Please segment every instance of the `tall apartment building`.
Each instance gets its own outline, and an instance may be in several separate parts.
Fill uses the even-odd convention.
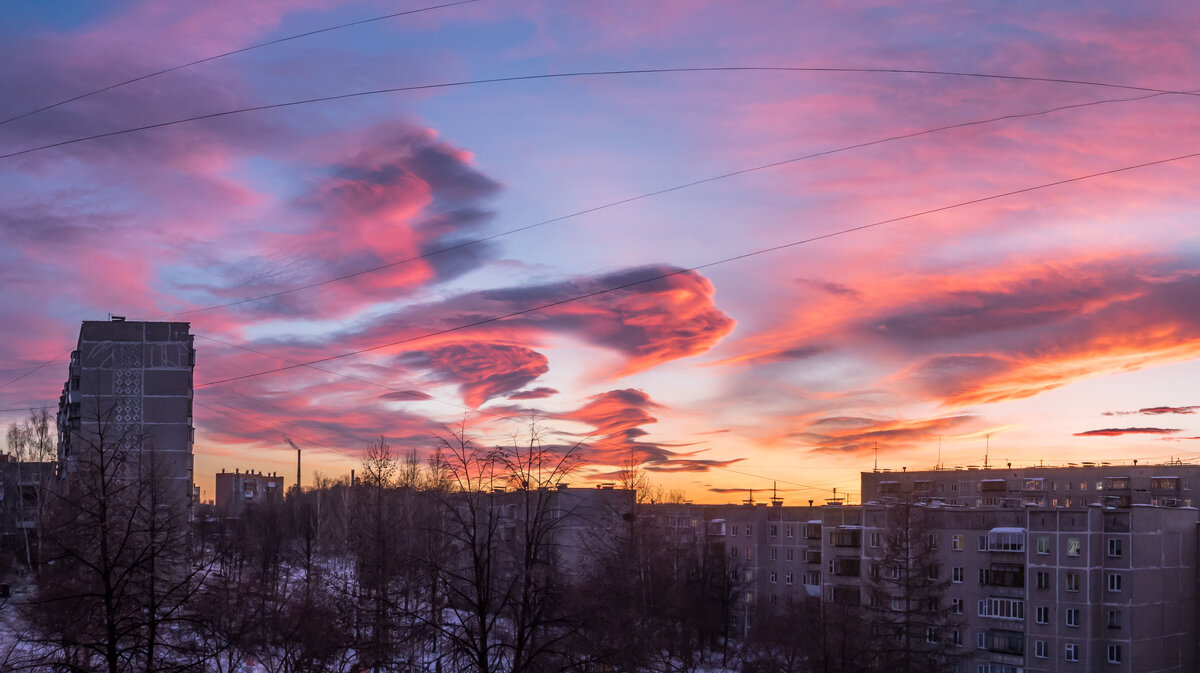
[[[930,642],[942,643],[962,673],[1138,672],[1177,673],[1200,671],[1200,534],[1200,511],[1187,505],[1198,466],[1179,465],[1078,467],[862,474],[864,505],[786,506],[776,499],[770,504],[661,506],[654,512],[671,538],[683,540],[692,530],[711,553],[721,553],[742,582],[733,624],[735,632],[747,632],[760,608],[808,598],[867,609],[897,609],[879,594],[891,569],[886,550],[897,529],[897,512],[909,507],[909,535],[930,550],[925,571],[944,586],[939,599],[944,628],[929,631]]]
[[[195,353],[188,322],[132,322],[116,316],[109,321],[83,321],[76,350],[71,353],[69,376],[61,393],[58,414],[59,438],[58,451],[59,477],[67,478],[77,468],[78,455],[89,448],[127,451],[142,457],[153,456],[157,473],[169,492],[190,502],[193,495],[193,445],[192,402]]]

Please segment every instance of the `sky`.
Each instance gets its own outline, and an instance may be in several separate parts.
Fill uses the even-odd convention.
[[[454,427],[486,447],[524,440],[535,417],[546,445],[580,445],[586,462],[571,479],[580,487],[608,481],[632,457],[656,484],[703,503],[765,498],[772,487],[787,504],[857,494],[860,470],[954,466],[1200,458],[1200,242],[1196,237],[1200,182],[1200,83],[1200,9],[1182,3],[892,2],[481,0],[364,22],[438,2],[228,1],[20,3],[0,26],[0,285],[0,424],[20,421],[32,407],[55,405],[82,319],[188,320],[196,337],[195,472],[205,500],[220,469],[294,472],[293,442],[304,451],[304,481],[349,473],[372,440],[425,456]],[[379,90],[404,90],[262,109],[60,144],[67,141],[227,111]],[[245,47],[360,21],[188,66],[29,114],[83,93]]]

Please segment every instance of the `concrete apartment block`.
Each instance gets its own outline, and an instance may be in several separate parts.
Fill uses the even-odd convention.
[[[68,477],[76,467],[76,455],[87,446],[126,450],[154,458],[155,466],[169,493],[191,502],[193,495],[193,440],[192,409],[194,350],[188,322],[130,322],[116,316],[109,321],[83,321],[76,350],[71,354],[69,375],[60,398],[58,454],[60,477]]]

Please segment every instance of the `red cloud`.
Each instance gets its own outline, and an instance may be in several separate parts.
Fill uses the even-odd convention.
[[[906,447],[934,441],[939,437],[960,429],[963,425],[975,420],[976,416],[961,415],[939,418],[916,420],[885,420],[834,418],[821,419],[811,423],[805,431],[799,434],[798,438],[810,444],[814,452],[865,453],[882,444],[885,449]]]
[[[527,348],[509,344],[474,342],[463,342],[442,346],[435,349],[409,352],[400,357],[401,363],[431,370],[438,380],[460,384],[460,390],[466,403],[475,409],[489,399],[519,389],[547,372],[549,368],[546,356]]]
[[[1078,437],[1103,436],[1117,436],[1129,434],[1155,434],[1159,435],[1170,434],[1181,432],[1181,429],[1146,427],[1131,427],[1127,428],[1111,428],[1092,430],[1073,434]]]

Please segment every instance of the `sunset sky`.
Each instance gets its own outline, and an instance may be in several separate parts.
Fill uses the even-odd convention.
[[[991,463],[1200,458],[1200,155],[1200,48],[1200,8],[1180,3],[797,3],[789,1],[479,0],[315,34],[197,64],[15,119],[25,113],[131,78],[279,38],[438,4],[431,2],[82,2],[13,4],[0,30],[0,203],[0,423],[56,401],[82,319],[186,320],[196,336],[196,475],[207,499],[220,468],[295,472],[290,440],[305,450],[305,477],[348,474],[372,437],[427,452],[443,424],[463,424],[484,445],[506,443],[536,414],[553,444],[586,440],[588,462],[573,483],[605,482],[628,456],[636,455],[655,482],[701,501],[733,501],[776,485],[788,504],[856,491],[861,469],[903,467]],[[270,108],[33,150],[65,141],[225,111],[367,91],[503,79]],[[699,69],[510,80],[521,76],[661,69]]]

